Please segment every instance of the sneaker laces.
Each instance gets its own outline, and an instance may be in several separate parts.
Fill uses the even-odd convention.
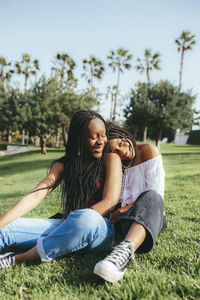
[[[132,242],[126,241],[122,242],[106,257],[106,260],[110,261],[119,267],[125,263],[129,260],[134,257],[134,249],[131,243]]]
[[[0,260],[0,268],[4,268],[8,267],[12,265],[14,265],[15,260],[14,255],[10,255]]]

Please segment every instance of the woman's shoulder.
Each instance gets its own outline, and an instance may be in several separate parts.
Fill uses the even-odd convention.
[[[139,144],[138,146],[137,144],[138,152],[138,156],[140,163],[142,163],[151,159],[155,158],[160,155],[159,149],[154,145],[150,144]]]
[[[51,166],[50,173],[53,173],[62,174],[64,170],[64,163],[59,161],[57,161]]]
[[[50,173],[55,173],[60,176],[63,174],[65,169],[67,165],[66,158],[66,156],[64,156],[56,160],[51,164],[50,169]]]

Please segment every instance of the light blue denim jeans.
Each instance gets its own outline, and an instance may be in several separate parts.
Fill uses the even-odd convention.
[[[5,246],[13,246],[18,249],[23,248],[23,250],[27,250],[35,246],[37,247],[37,251],[42,261],[49,261],[60,256],[77,251],[81,251],[81,253],[96,252],[102,252],[110,250],[114,241],[114,229],[110,221],[99,214],[99,213],[92,209],[82,209],[71,212],[66,219],[47,219],[25,218],[20,218],[0,229],[0,251],[2,251]]]

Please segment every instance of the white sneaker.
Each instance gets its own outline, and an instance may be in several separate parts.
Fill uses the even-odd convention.
[[[7,253],[0,255],[0,269],[6,268],[10,266],[14,266],[15,264],[15,253],[11,252]]]
[[[134,256],[134,249],[133,244],[129,241],[123,241],[104,259],[99,262],[95,265],[93,273],[99,276],[105,280],[112,283],[117,281],[121,279],[123,276],[128,265],[130,264],[131,260]]]

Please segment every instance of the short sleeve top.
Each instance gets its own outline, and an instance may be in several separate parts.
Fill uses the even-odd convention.
[[[138,197],[141,193],[149,190],[153,190],[162,196],[162,200],[164,197],[164,179],[165,173],[164,169],[161,155],[144,162],[138,165],[126,169],[123,175],[122,182],[122,187],[120,195],[119,200],[122,206],[135,202]]]

